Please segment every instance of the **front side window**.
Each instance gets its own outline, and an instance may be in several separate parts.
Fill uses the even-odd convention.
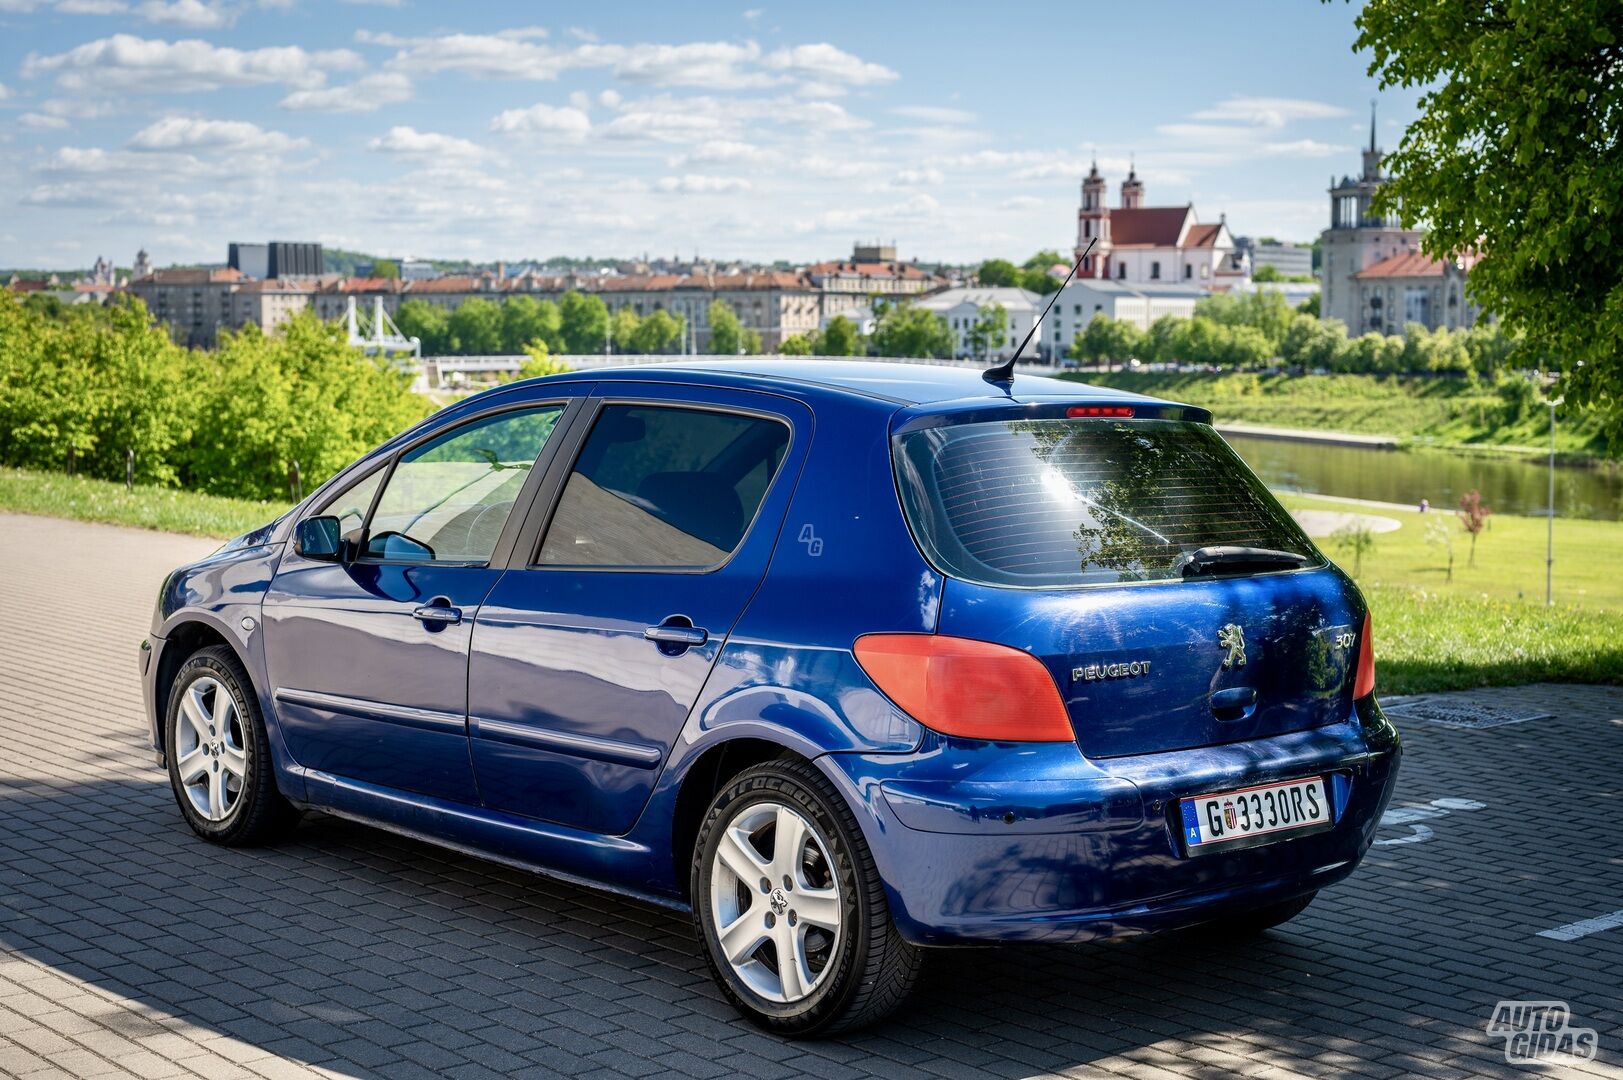
[[[540,565],[703,569],[721,563],[738,547],[767,492],[788,447],[790,430],[782,421],[733,413],[662,406],[608,405],[602,410],[565,486],[539,555]]]
[[[332,516],[339,520],[339,535],[358,540],[362,528],[386,469],[379,468],[326,501],[320,512],[323,516]]]
[[[383,561],[487,563],[521,488],[563,410],[561,405],[533,409],[501,413],[461,426],[402,455],[390,476],[368,528],[363,558]]]
[[[1181,579],[1188,555],[1206,546],[1235,545],[1296,553],[1318,566],[1322,558],[1289,515],[1210,426],[1166,420],[1043,419],[940,426],[897,436],[894,452],[904,510],[930,561],[953,576],[983,584],[1040,587]]]

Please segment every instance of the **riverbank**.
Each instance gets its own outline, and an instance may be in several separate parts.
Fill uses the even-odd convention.
[[[1524,455],[1548,452],[1548,410],[1512,395],[1502,396],[1496,388],[1454,378],[1355,375],[1293,376],[1241,373],[1207,374],[1131,371],[1091,372],[1062,374],[1065,378],[1183,401],[1210,409],[1219,425],[1380,437],[1403,447],[1423,447]],[[1567,411],[1557,415],[1557,451],[1574,464],[1613,461],[1595,416]]]

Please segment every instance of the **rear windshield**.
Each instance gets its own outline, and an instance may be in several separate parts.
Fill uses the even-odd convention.
[[[903,504],[915,534],[936,567],[955,577],[985,584],[1035,587],[1166,580],[1181,578],[1184,554],[1212,545],[1236,545],[1275,549],[1307,556],[1313,566],[1323,561],[1294,521],[1213,429],[1206,425],[1164,420],[1044,419],[940,426],[898,435],[895,456]]]

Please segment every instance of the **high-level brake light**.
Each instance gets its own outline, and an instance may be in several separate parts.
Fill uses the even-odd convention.
[[[1117,418],[1130,418],[1134,416],[1135,412],[1133,407],[1125,406],[1072,406],[1067,409],[1066,414],[1067,418],[1098,418],[1102,417]]]

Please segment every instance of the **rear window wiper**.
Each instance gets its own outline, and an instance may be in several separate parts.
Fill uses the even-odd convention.
[[[1305,565],[1309,560],[1308,556],[1280,550],[1246,546],[1209,546],[1181,555],[1176,566],[1185,578],[1189,577],[1255,569],[1288,569]]]

